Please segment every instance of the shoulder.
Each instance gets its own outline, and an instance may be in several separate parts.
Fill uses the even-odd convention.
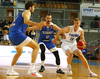
[[[80,27],[79,26],[79,30],[83,31],[84,30]]]
[[[26,10],[22,12],[23,17],[25,14],[30,16],[32,14],[27,10]]]
[[[62,32],[67,32],[67,34],[70,30],[70,26],[65,26],[67,27],[62,28]]]

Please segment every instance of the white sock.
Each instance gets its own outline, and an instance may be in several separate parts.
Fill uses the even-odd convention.
[[[35,67],[35,63],[31,63],[31,68],[34,69]]]
[[[60,65],[57,65],[57,70],[61,69],[60,68]]]
[[[88,68],[88,72],[90,73],[93,72],[89,69],[91,68]]]
[[[71,69],[71,65],[69,64],[67,65],[68,69]]]
[[[41,61],[41,65],[45,66],[44,65],[44,61]]]
[[[9,70],[13,69],[14,66],[11,65],[9,69],[11,69]]]

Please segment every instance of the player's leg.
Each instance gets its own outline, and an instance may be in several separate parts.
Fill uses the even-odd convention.
[[[66,73],[62,71],[60,67],[60,59],[58,50],[56,50],[56,49],[57,48],[53,48],[53,50],[55,49],[56,51],[50,51],[54,54],[56,60],[57,70],[56,72],[61,74],[65,74]]]
[[[28,74],[39,77],[41,77],[43,76],[39,74],[35,69],[35,63],[38,53],[39,49],[39,45],[33,40],[32,40],[25,46],[31,47],[33,49],[31,57],[32,58],[31,61],[31,66],[29,70],[28,69]]]
[[[90,70],[88,63],[86,59],[82,53],[81,50],[76,50],[75,53],[82,61],[82,62],[84,66],[88,71],[89,72],[89,76],[92,76],[93,77],[98,75],[94,73]]]
[[[45,69],[44,65],[45,57],[45,49],[46,51],[45,45],[41,43],[42,44],[38,44],[40,45],[41,53],[40,58],[41,56],[41,67],[39,71],[39,72],[43,72]]]
[[[8,71],[7,70],[7,75],[18,75],[20,74],[16,72],[16,70],[15,72],[13,68],[15,64],[20,56],[22,54],[23,50],[21,46],[16,46],[17,53],[14,55],[11,65]]]
[[[67,73],[68,75],[72,75],[73,73],[72,72],[71,63],[73,56],[73,54],[71,50],[66,50],[67,60],[68,65],[67,66]]]
[[[51,52],[52,52],[55,57],[56,60],[57,70],[56,72],[62,74],[66,74],[61,70],[60,65],[60,59],[58,50],[56,48],[55,44],[50,41],[49,43],[48,41],[47,47],[50,51]]]
[[[67,68],[67,72],[65,72],[69,75],[72,75],[73,74],[72,71],[71,67],[71,63],[73,56],[73,54],[69,45],[68,44],[64,44],[64,42],[61,46],[62,50],[64,51],[67,56],[67,64],[68,62]]]

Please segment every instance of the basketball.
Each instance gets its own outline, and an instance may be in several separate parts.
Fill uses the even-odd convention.
[[[77,45],[78,49],[82,50],[86,48],[86,42],[82,40],[79,40],[77,43]]]

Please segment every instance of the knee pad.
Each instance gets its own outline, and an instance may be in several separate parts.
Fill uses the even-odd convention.
[[[40,44],[41,54],[41,61],[44,61],[45,59],[45,48],[44,44]]]
[[[60,65],[60,58],[58,52],[59,51],[52,52],[54,55],[56,59],[56,64],[59,65]]]

